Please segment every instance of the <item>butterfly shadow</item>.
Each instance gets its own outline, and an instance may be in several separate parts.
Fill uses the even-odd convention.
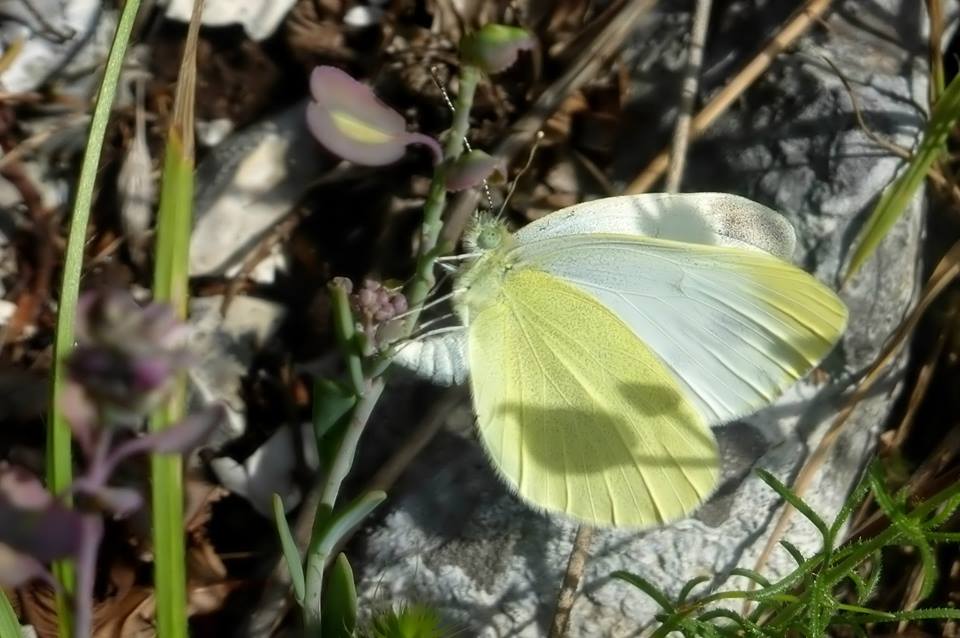
[[[684,469],[702,468],[716,463],[716,443],[708,428],[687,410],[691,418],[676,418],[684,400],[674,387],[658,384],[632,383],[618,385],[619,398],[635,408],[628,418],[600,407],[601,402],[594,401],[589,408],[570,405],[561,407],[532,405],[527,402],[505,402],[494,412],[494,419],[521,422],[520,454],[545,470],[575,476],[590,476],[621,468],[655,469],[668,463]],[[482,432],[492,448],[494,442]]]

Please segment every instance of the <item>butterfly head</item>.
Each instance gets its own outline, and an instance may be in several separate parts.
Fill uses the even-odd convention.
[[[506,225],[503,221],[485,214],[476,214],[465,232],[463,241],[466,249],[469,253],[484,253],[502,248],[509,244],[511,237]]]

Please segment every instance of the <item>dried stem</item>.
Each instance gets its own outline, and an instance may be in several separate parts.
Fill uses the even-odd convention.
[[[777,56],[803,35],[823,14],[831,4],[831,0],[808,0],[764,47],[691,121],[690,139],[695,139],[713,124],[719,116],[763,74]],[[627,188],[625,192],[633,194],[647,192],[663,175],[668,168],[669,158],[669,149],[663,149]]]
[[[558,596],[556,608],[551,624],[549,638],[563,638],[566,634],[570,616],[575,597],[584,572],[594,528],[582,524],[577,529],[563,581]]]
[[[691,39],[685,74],[683,81],[677,120],[670,153],[670,162],[666,182],[666,191],[672,193],[679,192],[683,176],[689,143],[692,114],[699,90],[699,77],[702,69],[703,55],[711,10],[712,0],[697,0],[691,32]]]

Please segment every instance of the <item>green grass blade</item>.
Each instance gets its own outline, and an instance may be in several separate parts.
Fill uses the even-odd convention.
[[[758,477],[775,491],[788,503],[811,522],[820,532],[823,537],[825,545],[828,547],[832,545],[832,538],[830,529],[819,515],[808,505],[775,477],[765,470],[759,468],[755,470]]]
[[[858,237],[844,280],[849,280],[872,254],[894,224],[902,215],[916,191],[923,182],[931,166],[946,150],[946,140],[960,114],[960,76],[956,76],[947,86],[934,108],[919,147],[905,170],[884,193]]]
[[[630,584],[639,589],[657,603],[665,612],[672,613],[675,611],[675,607],[665,595],[648,581],[642,577],[636,574],[622,570],[619,570],[611,574],[611,577],[621,580]]]
[[[170,303],[180,317],[186,318],[188,302],[189,241],[192,222],[194,179],[194,110],[196,71],[196,48],[203,0],[196,0],[180,69],[173,113],[165,150],[158,211],[154,287],[154,299]],[[155,562],[154,568],[157,610],[156,614],[157,634],[166,638],[186,638],[188,632],[183,509],[183,471],[181,455],[152,455],[151,460],[151,489]],[[186,379],[182,376],[177,381],[169,399],[151,416],[152,430],[162,430],[178,422],[184,415],[186,403]]]
[[[96,178],[106,130],[124,59],[141,0],[128,0],[124,5],[111,46],[93,112],[77,185],[66,247],[53,349],[53,365],[46,450],[47,487],[55,493],[63,493],[72,481],[71,432],[59,407],[64,387],[64,373],[59,364],[72,350],[74,342],[74,323],[82,269],[85,243]],[[74,579],[73,565],[68,562],[62,561],[54,564],[53,572],[67,593],[73,591]],[[69,608],[62,595],[57,595],[57,604],[60,636],[70,636]]]
[[[22,633],[20,624],[17,616],[9,600],[1,588],[0,590],[0,638],[19,638]]]
[[[282,553],[289,572],[297,601],[301,605],[304,598],[305,583],[302,559],[286,519],[285,509],[281,497],[277,494],[273,494],[272,502],[275,524],[281,545]]]

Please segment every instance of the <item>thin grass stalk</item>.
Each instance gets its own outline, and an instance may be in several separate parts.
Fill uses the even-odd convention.
[[[196,51],[203,1],[197,0],[194,7],[180,69],[173,113],[166,146],[158,212],[154,285],[154,298],[170,303],[179,317],[186,319],[189,293],[189,244],[192,220],[194,181],[194,111],[196,68]],[[167,638],[186,638],[188,632],[183,507],[183,470],[181,455],[151,455],[151,477],[155,583],[157,604],[156,617],[158,635]],[[187,394],[186,379],[182,374],[168,399],[150,418],[151,430],[162,430],[178,422],[185,415]]]
[[[9,600],[1,588],[0,590],[0,637],[6,638],[7,636],[16,637],[21,635],[21,630],[18,618]]]
[[[77,190],[71,214],[65,254],[53,348],[53,364],[46,451],[48,489],[57,494],[65,493],[73,478],[72,466],[71,431],[59,406],[64,389],[65,375],[59,363],[69,355],[74,345],[74,324],[82,270],[85,243],[96,178],[106,131],[124,59],[141,0],[127,0],[123,8],[111,46],[93,112],[77,185]],[[67,595],[74,590],[75,576],[73,565],[67,561],[59,561],[53,565],[53,572]],[[60,637],[70,636],[70,607],[64,595],[59,593],[56,598]]]

